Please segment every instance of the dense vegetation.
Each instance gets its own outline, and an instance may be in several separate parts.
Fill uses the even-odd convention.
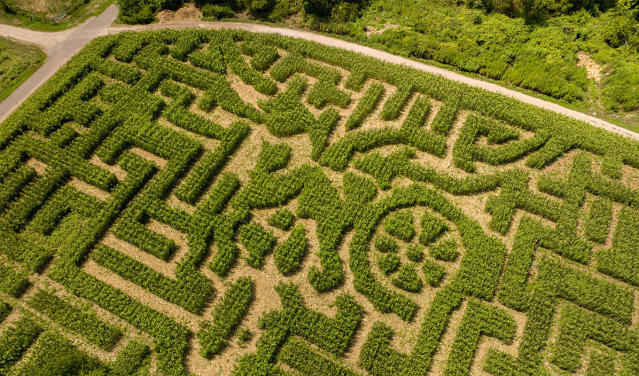
[[[470,375],[482,370],[494,375],[606,374],[639,375],[639,341],[636,325],[639,284],[639,143],[512,99],[338,49],[280,36],[197,29],[116,34],[94,40],[3,123],[0,129],[0,359],[0,375],[213,375],[283,375],[293,371],[304,375]]]
[[[35,46],[17,42],[4,38],[0,38],[0,100],[4,99],[36,70],[45,61],[45,54]]]
[[[115,0],[40,0],[36,1],[32,0],[0,0],[0,22],[16,26],[39,30],[50,31],[54,31],[61,30],[75,26],[87,19],[88,17],[100,14],[109,5]]]
[[[418,0],[393,1],[385,0],[355,1],[309,0],[226,0],[200,3],[205,17],[224,18],[242,14],[263,21],[293,23],[299,26],[336,34],[402,55],[433,61],[463,71],[540,93],[582,110],[630,127],[639,125],[639,7],[636,1],[594,0]],[[178,7],[182,1],[169,0],[164,6],[155,1],[147,3],[127,0],[119,0],[123,10],[129,5],[131,12],[123,11],[121,18],[126,22],[153,22],[155,12],[163,6]],[[584,66],[590,66],[589,74]]]

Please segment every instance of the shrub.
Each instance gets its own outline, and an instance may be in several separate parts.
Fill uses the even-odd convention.
[[[445,223],[436,217],[429,214],[424,214],[421,220],[422,231],[419,236],[419,240],[422,244],[427,245],[437,240],[447,229],[447,227]]]
[[[252,223],[241,227],[240,232],[240,238],[243,245],[248,251],[249,255],[247,261],[248,265],[255,268],[261,268],[265,258],[273,249],[276,239],[271,233],[266,231],[260,224]]]
[[[279,209],[267,219],[268,224],[272,226],[276,227],[282,230],[288,230],[294,222],[295,218],[294,214],[290,210],[286,208],[281,208],[283,209]]]
[[[303,225],[298,224],[291,232],[288,238],[276,247],[274,253],[275,263],[279,271],[284,275],[291,275],[298,271],[307,252],[308,244],[305,234],[306,234],[306,230]]]
[[[384,252],[396,252],[398,248],[397,244],[392,238],[385,236],[381,235],[378,235],[375,239],[374,244],[375,242],[375,246],[379,251]]]
[[[415,233],[412,214],[408,211],[399,211],[387,217],[384,222],[384,229],[390,234],[406,242],[410,242]]]
[[[406,291],[413,292],[418,292],[423,288],[423,284],[414,266],[415,265],[404,265],[399,271],[395,277],[392,281],[394,285]]]
[[[458,257],[457,245],[456,241],[452,239],[448,239],[440,242],[437,244],[430,247],[430,254],[436,259],[444,261],[453,261]]]
[[[426,281],[433,287],[437,287],[440,285],[443,278],[445,274],[445,271],[443,267],[434,261],[427,259],[425,261],[422,269],[424,273]]]
[[[216,19],[231,18],[235,16],[234,11],[228,6],[213,4],[204,4],[201,9],[202,15],[205,17],[212,17]]]
[[[38,290],[34,296],[28,301],[29,305],[49,317],[55,322],[64,327],[70,330],[81,334],[91,342],[96,344],[107,351],[112,349],[120,339],[122,335],[121,331],[116,327],[104,323],[99,319],[95,313],[88,313],[63,301],[59,298],[43,290]]]
[[[418,245],[411,245],[406,249],[406,253],[407,257],[410,261],[418,263],[422,261],[423,257],[423,252],[420,246]]]
[[[400,260],[399,256],[393,253],[389,253],[381,256],[378,259],[378,265],[381,271],[385,274],[390,274],[397,270],[400,264]]]
[[[254,298],[253,284],[250,278],[246,277],[241,277],[232,285],[228,289],[220,302],[215,306],[213,314],[213,325],[207,328],[203,328],[198,332],[198,336],[201,346],[201,355],[204,357],[209,357],[220,352],[227,344],[228,338],[233,335],[237,327],[246,314],[250,305]]]

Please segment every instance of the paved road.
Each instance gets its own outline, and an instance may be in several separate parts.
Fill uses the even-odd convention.
[[[340,48],[356,52],[392,63],[404,65],[429,73],[439,75],[448,79],[517,99],[517,100],[573,118],[627,137],[639,140],[639,134],[589,115],[563,107],[557,104],[537,98],[481,80],[465,76],[461,74],[391,54],[383,51],[311,32],[293,29],[276,27],[264,25],[233,22],[203,22],[199,21],[146,25],[124,26],[109,26],[117,15],[117,8],[113,5],[102,14],[77,28],[66,38],[51,48],[49,60],[28,80],[0,105],[0,122],[51,76],[63,64],[92,39],[98,36],[128,31],[137,31],[167,28],[178,29],[188,28],[227,29],[243,30],[261,33],[272,33],[309,40],[322,44]],[[0,36],[6,30],[0,27]]]
[[[42,43],[47,36],[37,32],[27,32],[21,29],[23,34],[14,35],[16,27],[0,27],[0,35],[22,39],[31,36],[37,37],[41,44],[50,46],[46,50],[48,57],[45,63],[28,79],[7,98],[0,103],[0,122],[2,121],[31,95],[56,72],[74,55],[93,39],[104,32],[113,22],[117,16],[118,10],[115,5],[111,5],[103,13],[68,31],[60,33],[50,33],[50,40],[56,41],[60,39],[57,43]],[[2,34],[4,31],[11,34]]]
[[[0,24],[0,36],[1,36],[27,43],[34,44],[44,50],[47,55],[51,48],[65,39],[74,29],[70,29],[54,32],[48,32],[36,31],[24,28],[4,24]]]

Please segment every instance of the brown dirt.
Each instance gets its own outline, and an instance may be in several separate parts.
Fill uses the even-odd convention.
[[[379,28],[377,28],[373,26],[366,26],[365,30],[367,37],[369,37],[374,34],[382,34],[387,30],[396,28],[400,26],[401,25],[395,24],[390,23],[392,22],[387,22],[383,27]]]
[[[156,15],[158,20],[160,24],[168,23],[197,21],[201,20],[202,16],[201,11],[196,7],[194,3],[190,3],[185,6],[181,8],[176,11],[166,10],[161,11]]]
[[[170,10],[161,10],[156,16],[158,20],[158,22],[163,23],[171,22],[175,21],[175,12]]]
[[[356,370],[365,373],[356,366],[361,348],[373,324],[379,321],[386,323],[396,333],[391,345],[398,351],[408,354],[414,345],[423,318],[437,290],[426,286],[420,294],[411,294],[420,304],[416,319],[410,323],[405,323],[394,315],[382,315],[375,311],[371,303],[354,289],[352,275],[348,267],[349,254],[348,245],[352,235],[352,231],[337,250],[345,273],[345,284],[331,293],[319,294],[307,283],[309,268],[319,266],[316,224],[313,220],[298,219],[308,230],[307,237],[310,243],[309,253],[300,272],[291,277],[283,277],[276,268],[272,256],[267,257],[264,267],[259,271],[248,267],[244,259],[246,252],[242,247],[238,264],[224,280],[214,275],[208,266],[217,246],[212,245],[207,257],[201,265],[201,272],[211,280],[216,290],[214,300],[201,316],[190,314],[181,308],[163,301],[151,293],[105,269],[90,260],[83,266],[84,270],[156,310],[178,321],[196,332],[201,321],[210,320],[212,309],[228,287],[228,283],[242,276],[250,276],[255,284],[256,297],[247,316],[240,326],[250,328],[254,337],[247,345],[241,346],[234,337],[226,350],[211,361],[200,357],[198,340],[193,339],[187,362],[188,369],[197,374],[230,374],[235,359],[243,354],[253,352],[261,331],[256,329],[258,319],[267,311],[281,308],[279,297],[272,287],[280,282],[292,282],[298,285],[307,307],[334,317],[336,311],[332,303],[339,294],[348,293],[366,310],[362,324],[344,360]],[[307,134],[280,139],[271,135],[264,126],[253,124],[250,134],[230,160],[225,170],[236,173],[244,186],[249,180],[248,172],[254,167],[263,140],[273,143],[286,143],[292,147],[292,156],[289,171],[306,163],[316,164],[310,158],[311,145]],[[185,235],[153,219],[148,225],[149,229],[173,239],[179,247],[171,262],[166,263],[140,250],[108,233],[102,241],[168,277],[174,278],[175,263],[181,259],[186,249]],[[480,224],[486,233],[494,235],[505,243],[510,251],[515,231],[511,230],[507,236],[500,236],[492,232],[487,225],[492,217],[484,210],[487,198],[499,192],[494,191],[473,196],[444,195],[467,215]],[[447,154],[443,159],[424,153],[417,153],[416,162],[456,177],[471,176],[452,165],[452,150],[468,112],[459,111],[447,143]],[[507,310],[517,321],[517,333],[514,345],[506,345],[494,339],[482,337],[473,365],[472,374],[480,374],[487,349],[492,348],[516,354],[526,320],[526,314]],[[435,359],[433,370],[436,374],[444,369],[465,306],[455,311]],[[385,103],[397,88],[387,84],[385,97],[361,130],[400,125],[419,95],[413,95],[398,120],[388,122],[380,120],[379,115]],[[356,92],[345,89],[343,79],[338,87],[352,94],[353,102],[345,109],[338,109],[342,117],[331,143],[345,134],[344,122],[372,81],[368,80],[363,90]],[[255,105],[264,96],[245,84],[236,75],[230,75],[231,84],[244,100]],[[237,118],[218,107],[210,113],[205,113],[193,106],[190,110],[224,126],[230,125]],[[254,211],[253,220],[272,230],[281,242],[288,233],[269,227],[265,220],[275,209]],[[178,128],[162,119],[160,123],[198,140],[208,151],[217,146],[217,142]],[[570,167],[573,155],[572,151],[542,172],[566,173]],[[482,174],[524,166],[524,159],[504,166],[489,166],[478,162],[478,171]],[[130,150],[160,167],[165,169],[167,161],[139,148]],[[126,172],[117,166],[106,165],[94,156],[91,162],[116,174],[119,180],[126,179]],[[196,208],[184,203],[171,194],[167,200],[170,205],[190,213]],[[341,186],[343,174],[321,167],[335,186]],[[431,124],[442,105],[439,101],[431,100],[432,105],[427,124]],[[379,275],[373,263],[372,268],[378,279],[388,288],[396,290],[386,277]],[[447,273],[445,284],[458,267],[458,262],[446,264]],[[524,213],[517,210],[512,229],[516,229]],[[410,183],[406,178],[399,178],[394,181],[395,186],[404,186]],[[38,166],[38,161],[34,160],[27,163],[36,167],[44,173],[45,165]],[[294,200],[286,206],[295,211],[298,203]],[[381,153],[388,153],[397,147],[379,148]],[[320,112],[308,105],[310,111],[317,116]],[[637,326],[638,308],[632,324]],[[522,132],[522,138],[530,137],[530,133]],[[282,90],[289,82],[277,85]],[[454,231],[453,237],[459,241],[459,235]],[[536,190],[534,178],[530,188]],[[315,82],[313,78],[309,78],[309,86]],[[388,192],[380,192],[380,196],[387,196]],[[540,172],[532,171],[536,177]],[[375,261],[371,253],[370,262]],[[406,261],[401,251],[402,261]],[[344,70],[343,78],[348,76]]]
[[[470,375],[481,375],[486,374],[483,369],[489,350],[494,349],[511,355],[515,357],[518,355],[520,345],[523,338],[523,334],[527,320],[527,315],[524,313],[510,309],[506,307],[499,305],[500,308],[508,312],[509,315],[514,318],[516,325],[516,331],[514,339],[511,344],[507,344],[495,338],[486,336],[481,336],[471,367]]]
[[[194,3],[190,3],[185,6],[179,9],[175,13],[175,21],[181,22],[188,21],[200,20],[202,18],[202,14],[200,10],[196,7]]]
[[[199,316],[189,312],[178,306],[165,301],[150,292],[110,271],[89,259],[81,268],[84,272],[95,277],[108,285],[116,287],[127,295],[145,305],[173,319],[195,332],[198,331],[200,318]]]
[[[109,193],[99,188],[94,186],[74,177],[72,177],[69,182],[69,186],[70,185],[79,191],[86,194],[97,198],[103,201],[108,200],[111,196]]]
[[[152,153],[140,148],[136,147],[131,147],[133,148],[128,149],[133,153],[155,164],[157,168],[161,169],[165,169],[166,167],[167,161],[164,159]]]
[[[88,161],[96,166],[113,173],[120,182],[126,180],[127,176],[127,172],[118,165],[117,164],[111,165],[105,163],[99,159],[96,155],[92,155]]]
[[[603,67],[598,64],[597,63],[590,55],[583,51],[579,51],[577,55],[578,61],[578,66],[586,69],[588,79],[593,79],[597,83],[601,83]]]
[[[46,174],[47,165],[44,163],[36,159],[32,158],[31,158],[26,161],[26,165],[34,169],[38,175],[43,176]]]
[[[238,93],[243,100],[252,105],[258,108],[258,100],[265,100],[269,98],[269,97],[265,95],[258,92],[254,87],[243,82],[237,75],[233,74],[228,74],[227,79],[231,87]]]

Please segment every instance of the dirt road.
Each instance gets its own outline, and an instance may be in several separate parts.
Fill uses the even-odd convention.
[[[126,26],[109,26],[118,14],[116,6],[111,6],[101,15],[74,29],[67,37],[49,49],[51,58],[37,72],[0,105],[0,122],[4,118],[52,75],[56,70],[92,39],[98,36],[127,31],[137,31],[169,28],[174,29],[195,28],[243,30],[260,33],[275,33],[286,36],[304,39],[331,46],[356,52],[388,62],[408,66],[429,73],[438,75],[451,80],[511,97],[523,102],[567,116],[633,139],[639,140],[639,134],[592,116],[566,108],[561,105],[530,96],[501,86],[440,68],[375,49],[335,38],[306,31],[256,24],[233,22],[206,22],[198,21]],[[0,27],[0,36],[9,29],[5,27]]]
[[[20,40],[34,43],[43,47],[48,56],[44,64],[28,79],[0,104],[0,121],[2,121],[31,95],[69,60],[74,55],[93,39],[104,32],[109,25],[116,19],[118,11],[116,5],[111,5],[101,14],[72,29],[66,31],[50,33],[32,31],[5,25],[0,25],[0,36],[5,36]],[[30,40],[31,36],[35,39]]]

